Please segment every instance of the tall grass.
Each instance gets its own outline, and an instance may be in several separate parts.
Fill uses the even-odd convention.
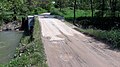
[[[89,34],[94,36],[102,40],[104,40],[110,43],[111,43],[111,47],[113,48],[117,48],[120,49],[120,30],[115,30],[105,31],[101,30],[87,29],[79,29],[80,32],[81,30],[81,32]]]

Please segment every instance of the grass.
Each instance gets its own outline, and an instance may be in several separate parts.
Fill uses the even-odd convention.
[[[65,19],[73,19],[74,15],[74,11],[72,9],[68,8],[63,8],[60,12],[59,9],[55,8],[54,9],[53,8],[51,12],[53,15],[57,15],[64,16]],[[89,10],[80,10],[76,9],[76,18],[81,17],[90,17],[91,15],[91,11]]]
[[[84,16],[87,17],[91,16],[91,14],[90,10],[76,10],[76,18],[83,16],[84,18]],[[74,14],[73,10],[69,10],[65,9],[67,10],[63,13],[65,13],[64,17],[67,18],[72,17],[73,19],[74,15]]]
[[[30,40],[30,36],[23,36],[22,38],[19,46],[16,50],[16,56],[15,54],[16,57],[7,64],[2,65],[1,63],[0,67],[48,67],[48,65],[46,63],[46,59],[44,50],[41,38],[40,35],[41,37],[40,28],[39,22],[36,18],[35,26],[34,27],[34,31],[33,35],[34,39],[31,43],[29,40]]]
[[[112,44],[110,45],[113,49],[114,48],[120,49],[120,30],[115,30],[105,31],[101,30],[87,29],[78,29],[79,31],[93,36],[99,39],[104,40]]]

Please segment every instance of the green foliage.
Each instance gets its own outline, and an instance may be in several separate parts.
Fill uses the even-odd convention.
[[[53,8],[51,10],[51,15],[58,15],[62,16],[64,14],[57,9]]]
[[[73,10],[70,8],[64,8],[60,11],[59,9],[54,8],[52,9],[51,10],[51,14],[54,15],[58,15],[63,16],[67,19],[75,17],[74,16]],[[78,10],[80,9],[76,10],[76,18],[81,17],[90,17],[91,15],[91,11],[89,10]]]
[[[112,47],[117,48],[119,48],[120,50],[120,37],[119,33],[120,35],[120,30],[116,30],[106,31],[101,30],[87,29],[79,29],[81,32],[86,33],[87,33],[96,37],[100,39],[105,40],[111,43],[112,45]]]
[[[40,7],[38,7],[36,8],[32,11],[32,14],[40,14],[48,11]]]
[[[29,15],[39,14],[45,12],[47,12],[47,10],[50,10],[51,6],[51,2],[49,1],[43,1],[39,0],[41,1],[37,0],[1,0],[0,3],[0,24],[2,22],[6,22],[17,20],[21,20],[21,17],[25,17]],[[13,14],[7,14],[5,13],[9,13],[10,12]],[[7,21],[6,20],[7,18]]]

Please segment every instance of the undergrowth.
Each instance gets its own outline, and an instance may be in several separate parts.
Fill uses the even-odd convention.
[[[112,45],[109,45],[113,48],[115,48],[120,49],[120,30],[112,30],[108,31],[102,30],[88,29],[80,29],[78,30],[84,33],[86,33],[90,35],[95,36],[95,37],[100,39],[103,40],[104,40],[110,43]]]

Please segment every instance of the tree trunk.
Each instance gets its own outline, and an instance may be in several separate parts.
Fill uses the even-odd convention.
[[[13,20],[16,21],[17,20],[16,15],[17,14],[16,10],[16,6],[15,1],[12,2],[13,6],[13,13],[14,11]]]
[[[90,0],[91,4],[91,5],[92,17],[94,16],[93,13],[94,12],[93,9],[93,0]]]
[[[102,0],[102,17],[104,17],[104,12],[105,4],[104,0]]]
[[[75,26],[76,18],[76,0],[74,2],[74,19],[73,23]]]
[[[115,17],[116,7],[117,0],[110,0],[110,4],[111,16],[114,17]]]
[[[62,9],[62,4],[61,0],[59,4],[60,10],[61,12]]]
[[[115,13],[116,15],[116,6],[117,0],[113,0],[113,17],[116,17]]]

